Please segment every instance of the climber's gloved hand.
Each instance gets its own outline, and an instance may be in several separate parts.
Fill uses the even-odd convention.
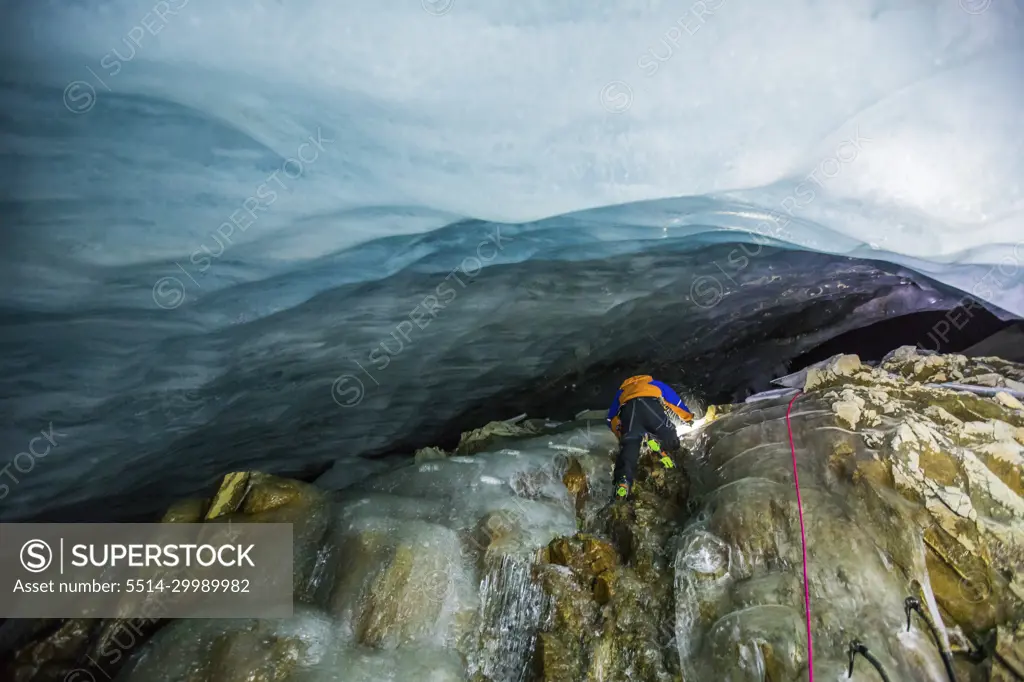
[[[647,440],[647,445],[652,452],[661,454],[660,461],[664,468],[670,469],[675,467],[674,461],[667,452],[663,452],[660,444],[656,439],[651,438]]]

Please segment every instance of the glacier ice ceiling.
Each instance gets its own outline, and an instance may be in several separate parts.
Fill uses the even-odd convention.
[[[604,407],[624,372],[658,372],[700,399],[744,399],[845,333],[857,350],[885,335],[878,355],[903,343],[967,347],[1024,316],[1024,5],[1019,0],[784,2],[695,1],[384,0],[364,3],[160,0],[3,1],[1,302],[3,519],[126,519],[151,513],[241,467],[312,477],[338,461],[332,475],[351,481],[486,421],[520,414],[566,420],[579,410]]]

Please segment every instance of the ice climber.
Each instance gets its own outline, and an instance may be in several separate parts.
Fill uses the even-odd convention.
[[[694,415],[672,388],[648,375],[638,375],[626,379],[621,385],[608,412],[607,419],[610,428],[621,443],[613,475],[615,486],[614,499],[623,499],[629,497],[642,444],[649,433],[656,439],[647,442],[654,451],[662,453],[661,462],[667,468],[675,467],[670,453],[679,452],[680,443],[675,427],[669,415],[669,410],[685,421],[691,421]]]

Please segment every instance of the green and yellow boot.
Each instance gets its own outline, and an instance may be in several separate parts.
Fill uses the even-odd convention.
[[[630,484],[626,480],[622,480],[617,485],[615,489],[614,498],[617,501],[625,501],[628,497],[630,493]]]

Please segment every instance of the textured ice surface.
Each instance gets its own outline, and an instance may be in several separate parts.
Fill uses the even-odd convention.
[[[24,477],[3,502],[0,516],[22,517],[103,497],[103,505],[88,512],[114,517],[141,506],[156,509],[215,481],[225,470],[248,468],[287,472],[341,459],[329,477],[339,486],[393,466],[395,461],[350,462],[357,457],[395,450],[395,442],[417,438],[419,445],[435,444],[440,427],[460,416],[467,431],[487,420],[471,411],[504,409],[511,391],[521,391],[537,410],[568,411],[609,401],[622,377],[615,365],[624,358],[661,368],[663,378],[678,385],[742,392],[748,385],[768,381],[789,358],[842,331],[908,311],[953,306],[960,296],[916,284],[907,276],[839,258],[764,249],[743,268],[722,272],[736,246],[722,245],[702,250],[678,241],[654,254],[637,254],[553,266],[533,261],[485,270],[420,330],[407,315],[444,281],[445,275],[404,273],[370,287],[342,286],[276,315],[213,332],[201,332],[220,304],[172,310],[176,323],[198,331],[185,333],[167,317],[145,318],[137,330],[111,328],[104,315],[91,313],[74,336],[50,334],[58,323],[45,315],[29,315],[4,342],[14,353],[1,380],[12,427],[7,436],[14,454],[52,421],[59,444]],[[483,239],[492,226],[475,223],[458,234]],[[94,353],[117,352],[119,370],[96,360]],[[576,394],[561,377],[571,373],[583,378]],[[119,344],[118,338],[133,338],[130,350]],[[799,340],[764,337],[782,332]],[[397,328],[412,327],[406,342]],[[735,350],[723,353],[723,339]]]
[[[532,579],[530,563],[514,557],[504,556],[497,560],[490,562],[481,588],[480,629],[480,642],[469,662],[468,671],[471,676],[478,671],[491,679],[506,682],[521,682],[528,679],[535,654],[536,634],[541,621],[545,596],[539,585]]]
[[[530,447],[540,439],[521,441],[519,456],[487,451],[465,459],[454,457],[423,465],[412,464],[361,482],[356,490],[343,491],[341,513],[342,523],[356,523],[360,519],[380,518],[408,522],[424,520],[464,533],[472,533],[485,516],[496,513],[523,534],[519,547],[526,552],[545,544],[555,537],[575,531],[575,518],[572,503],[561,479],[565,469],[565,459],[558,452]]]
[[[276,671],[292,682],[369,682],[417,680],[457,682],[480,671],[496,682],[522,682],[528,673],[546,597],[531,575],[538,551],[556,537],[576,532],[574,511],[562,478],[567,464],[565,456],[548,444],[577,442],[588,456],[611,464],[604,437],[587,437],[579,422],[564,431],[517,441],[514,455],[509,448],[407,466],[368,479],[338,494],[332,510],[334,521],[321,554],[327,558],[316,608],[297,604],[294,618],[278,620],[184,620],[173,623],[148,644],[119,682],[179,682],[186,679],[270,679]]]
[[[213,665],[220,655],[227,670],[247,660],[258,666],[262,656],[269,660],[290,659],[300,668],[311,669],[330,659],[339,647],[335,626],[326,615],[304,608],[297,608],[293,618],[276,620],[234,619],[189,619],[177,620],[158,633],[142,652],[121,674],[118,679],[135,682],[169,682],[185,679],[203,664]],[[292,653],[279,657],[272,653],[277,642],[286,642],[285,647]]]
[[[955,2],[663,2],[425,2],[390,0],[368,4],[303,2],[100,0],[3,3],[3,144],[5,248],[0,253],[2,450],[13,456],[50,424],[64,436],[45,459],[21,460],[0,518],[22,518],[86,504],[90,516],[150,512],[240,466],[293,471],[380,452],[488,400],[509,387],[539,391],[575,366],[658,352],[667,339],[694,339],[686,361],[738,389],[770,375],[795,347],[775,333],[784,319],[764,320],[784,303],[864,295],[856,304],[815,319],[818,338],[904,310],[951,304],[943,295],[838,278],[825,260],[781,263],[728,248],[687,261],[675,247],[764,234],[814,250],[894,260],[1017,313],[1022,313],[1022,18],[1019,1],[991,2],[972,14]],[[410,313],[444,284],[458,296],[425,327],[411,326]],[[720,353],[722,340],[769,334],[764,353]],[[445,277],[469,258],[485,267],[466,287]],[[399,355],[383,370],[368,354],[399,347],[398,329],[408,332]],[[245,202],[270,190],[276,198],[248,219]],[[497,224],[476,221],[535,222],[501,228],[512,241],[494,242]],[[347,409],[355,400],[353,377],[363,383],[362,412]],[[350,483],[371,472],[340,469],[334,473]]]
[[[464,680],[464,667],[456,654],[438,649],[411,647],[389,650],[350,647],[337,627],[324,615],[302,608],[291,619],[270,621],[240,620],[180,620],[171,624],[144,647],[140,656],[117,677],[118,682],[179,682],[199,673],[206,673],[201,679],[280,679],[283,674],[291,682],[401,682],[412,679],[428,682],[460,682]]]
[[[1016,2],[985,3],[983,12],[967,13],[958,3],[857,1],[827,7],[805,0],[761,6],[720,0],[695,7],[661,2],[569,3],[554,9],[542,2],[433,3],[443,17],[398,0],[357,8],[320,1],[296,4],[226,2],[213,6],[181,0],[156,24],[149,0],[114,0],[86,4],[59,0],[6,9],[22,29],[7,36],[7,51],[37,63],[18,77],[57,88],[48,99],[56,110],[65,84],[80,78],[97,90],[95,108],[74,123],[80,150],[114,154],[139,140],[99,137],[101,126],[144,118],[178,153],[135,147],[136,157],[112,158],[110,182],[96,185],[84,167],[68,163],[50,183],[63,199],[101,199],[58,229],[65,248],[87,262],[141,262],[188,253],[252,191],[249,178],[269,153],[286,159],[320,125],[335,142],[310,168],[309,182],[243,241],[242,273],[261,240],[260,259],[291,263],[385,234],[420,232],[445,220],[414,208],[386,218],[352,212],[364,206],[422,206],[449,214],[517,221],[632,200],[727,194],[751,202],[745,213],[778,209],[787,196],[797,201],[793,240],[813,248],[842,251],[863,247],[867,253],[997,264],[1020,242],[1021,178],[1021,9]],[[130,202],[156,191],[166,200],[144,210],[159,221],[136,230],[124,213],[118,225],[96,221],[82,234],[86,216],[110,216],[118,195]],[[660,215],[641,209],[620,211],[624,223],[650,222],[673,229],[692,224],[683,211]],[[40,156],[60,153],[53,136],[31,141],[23,131],[13,141]],[[994,294],[1021,311],[1020,289]],[[126,37],[145,20],[152,27],[135,46]],[[213,120],[202,126],[184,117],[190,108]],[[951,269],[950,279],[975,278],[979,271]],[[167,102],[182,106],[178,116],[157,115]],[[47,196],[41,186],[22,187],[26,196]],[[302,230],[283,230],[287,221],[301,219]],[[843,140],[864,140],[856,147],[841,147]],[[173,197],[159,190],[174,181]],[[86,106],[75,91],[71,106]]]
[[[801,539],[785,415],[790,398],[778,397],[742,406],[713,427],[714,434],[702,441],[697,460],[685,460],[690,467],[697,512],[678,539],[676,559],[676,645],[685,671],[697,679],[763,680],[768,670],[795,680],[807,663]],[[859,433],[836,426],[835,415],[809,396],[793,407],[791,418],[800,456],[800,486],[807,543],[816,678],[845,679],[845,652],[851,638],[863,639],[889,672],[901,679],[940,680],[944,675],[934,644],[918,629],[906,635],[901,605],[915,583],[923,586],[925,606],[934,622],[942,622],[931,587],[921,529],[894,517],[881,524],[870,515],[832,469],[837,453],[860,452],[865,461],[872,461]],[[867,664],[854,679],[876,679]]]

